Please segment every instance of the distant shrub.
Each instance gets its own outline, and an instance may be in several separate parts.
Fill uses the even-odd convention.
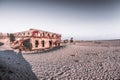
[[[24,41],[23,44],[27,49],[32,50],[32,44],[30,43],[30,39],[28,39]]]
[[[10,42],[14,42],[15,41],[15,37],[14,34],[10,34],[9,36],[10,38]]]
[[[97,41],[93,42],[96,44],[101,44],[103,42]]]

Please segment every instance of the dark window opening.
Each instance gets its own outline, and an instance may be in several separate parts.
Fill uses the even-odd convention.
[[[38,47],[39,43],[37,39],[35,42],[35,47]]]
[[[60,43],[58,43],[58,46],[60,46]]]
[[[52,41],[49,41],[49,47],[52,47]]]
[[[44,45],[45,43],[44,39],[43,41],[42,39],[42,47],[46,46]]]
[[[30,35],[29,31],[28,34],[29,35]]]

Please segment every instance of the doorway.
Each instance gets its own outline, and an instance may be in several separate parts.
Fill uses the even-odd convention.
[[[38,47],[39,43],[39,41],[37,40],[35,40],[35,47]]]
[[[52,47],[52,41],[49,41],[49,47]]]
[[[45,45],[44,46],[45,42],[43,39],[42,41],[41,44],[42,42],[42,47],[46,46]]]

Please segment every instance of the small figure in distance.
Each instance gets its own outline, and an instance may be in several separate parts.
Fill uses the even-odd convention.
[[[70,42],[71,43],[73,43],[73,37],[71,37]]]
[[[71,37],[70,42],[71,44],[72,42],[75,46],[75,40],[74,42],[73,37]]]

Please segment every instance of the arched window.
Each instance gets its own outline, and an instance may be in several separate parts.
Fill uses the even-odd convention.
[[[49,43],[49,47],[52,47],[52,40],[50,40]]]
[[[28,32],[28,35],[30,35],[30,32]]]
[[[37,40],[35,40],[35,47],[38,47],[39,43],[39,41]]]
[[[45,45],[45,41],[43,40],[41,42],[43,48]]]

